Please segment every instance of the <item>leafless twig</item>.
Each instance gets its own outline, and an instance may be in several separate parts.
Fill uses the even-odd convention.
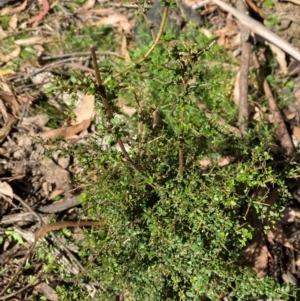
[[[267,97],[269,105],[269,108],[273,116],[275,125],[277,126],[276,135],[278,140],[279,140],[282,147],[286,156],[290,158],[295,154],[295,149],[291,138],[288,132],[281,113],[278,108],[269,85],[266,79],[263,79],[263,85],[264,91]],[[259,71],[260,67],[259,62],[255,54],[253,52],[253,58],[254,64],[257,70]]]
[[[248,78],[249,66],[251,50],[251,45],[249,41],[250,34],[250,30],[245,26],[241,24],[241,40],[242,48],[241,61],[239,81],[239,113],[238,122],[240,131],[243,136],[247,133],[247,123],[249,115],[248,108]],[[237,0],[236,5],[238,10],[243,13],[247,14],[247,9],[245,3],[241,0]]]
[[[296,48],[286,41],[268,29],[260,23],[249,16],[242,13],[233,7],[229,5],[221,0],[211,0],[216,4],[224,10],[231,14],[239,20],[242,24],[246,26],[252,31],[256,34],[280,48],[287,53],[300,62],[300,52]]]

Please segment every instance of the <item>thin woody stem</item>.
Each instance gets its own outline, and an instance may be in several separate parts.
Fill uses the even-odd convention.
[[[167,19],[168,11],[170,4],[170,0],[166,0],[165,3],[164,11],[163,12],[162,19],[158,33],[155,40],[153,44],[149,49],[145,55],[139,60],[134,64],[140,64],[147,59],[147,57],[151,54],[158,43],[162,35],[165,25]],[[132,65],[125,67],[124,69],[112,75],[112,78],[116,78],[118,77],[122,74],[126,72],[132,68]],[[103,84],[105,85],[107,81],[106,79]]]
[[[106,115],[109,123],[112,118],[113,118],[113,114],[108,101],[106,92],[105,87],[102,81],[99,69],[97,63],[96,53],[94,47],[90,47],[91,52],[95,71],[97,84],[99,93],[106,111]],[[123,155],[125,159],[135,171],[139,172],[146,181],[149,182],[147,177],[139,167],[133,162],[128,153],[121,138],[118,138],[117,141]],[[151,183],[153,184],[149,184],[154,188],[155,187],[161,186],[160,185],[156,183]]]

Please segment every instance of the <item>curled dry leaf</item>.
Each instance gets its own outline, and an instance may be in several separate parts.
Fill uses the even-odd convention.
[[[132,26],[127,17],[123,15],[119,14],[113,14],[103,18],[99,21],[91,23],[90,25],[94,26],[109,25],[116,26],[120,26],[123,31],[127,33],[128,32],[130,32]]]
[[[21,51],[21,48],[17,45],[16,45],[14,50],[12,51],[8,54],[1,54],[0,52],[0,62],[6,63],[15,58],[18,57]]]
[[[228,165],[233,162],[238,158],[234,156],[226,156],[221,158],[216,162],[215,160],[214,163],[211,159],[207,158],[200,160],[199,163],[200,167],[202,170],[207,168],[211,166],[213,165],[211,164],[215,164],[219,167],[223,167]]]
[[[0,143],[7,137],[10,132],[10,131],[16,120],[13,116],[9,115],[8,114],[8,119],[6,121],[4,125],[0,130]]]
[[[211,166],[212,162],[210,159],[206,158],[201,160],[200,159],[199,164],[201,169],[204,170]]]
[[[12,94],[12,90],[11,88],[7,83],[7,82],[0,80],[0,87],[2,91],[3,92],[7,92],[11,94]]]
[[[45,282],[41,282],[43,283],[40,283],[34,287],[34,290],[47,298],[48,300],[53,301],[59,301],[58,295],[57,295],[56,291]]]
[[[65,191],[61,189],[57,189],[52,192],[51,193],[48,198],[50,199],[48,200],[51,200],[57,197],[58,196],[62,195],[64,192]]]
[[[74,111],[75,115],[76,115],[76,119],[74,122],[74,124],[78,124],[84,121],[84,120],[88,120],[93,118],[95,105],[95,96],[93,95],[88,95],[86,94],[82,96],[82,100],[79,102],[78,103]]]
[[[18,102],[14,94],[10,92],[6,92],[2,91],[1,93],[0,91],[0,99],[10,104],[12,111],[13,115],[16,116],[17,112],[18,112],[20,107]]]
[[[14,14],[11,18],[9,22],[9,28],[14,31],[15,30],[17,29],[18,15],[16,14]]]
[[[300,143],[300,128],[296,126],[295,125],[292,129],[293,135],[296,140],[297,140],[298,144]]]
[[[11,198],[12,200],[13,198],[13,191],[10,185],[6,182],[0,182],[0,194],[2,194]]]
[[[288,73],[288,69],[287,64],[285,52],[278,47],[273,44],[266,41],[265,43],[267,44],[275,55],[277,61],[283,74],[286,75]]]
[[[84,10],[88,10],[94,7],[96,2],[96,0],[88,0],[82,5],[81,9]]]
[[[228,165],[233,162],[238,158],[234,156],[226,156],[224,157],[220,159],[219,159],[218,163],[217,163],[219,167],[222,167]]]
[[[131,117],[138,111],[133,107],[129,107],[131,106],[126,105],[125,101],[121,98],[119,98],[116,104],[122,113],[130,117]]]
[[[0,27],[0,41],[6,38],[7,37],[7,33],[5,32],[1,26]]]
[[[2,118],[4,121],[8,119],[7,107],[5,106],[1,98],[0,99],[0,113],[2,116]]]
[[[52,39],[41,36],[35,36],[25,39],[20,39],[15,41],[14,43],[19,46],[34,45],[38,44],[41,45],[50,42],[51,40]]]
[[[69,138],[85,130],[89,127],[91,123],[91,119],[86,119],[88,120],[83,120],[83,121],[75,125],[64,127],[57,129],[51,130],[41,133],[40,133],[36,135],[46,140],[49,139],[54,139],[59,137],[68,138]]]
[[[121,54],[124,58],[126,63],[131,63],[131,60],[129,52],[127,48],[127,40],[125,35],[123,35],[122,39],[121,50]]]
[[[4,8],[0,10],[0,16],[4,16],[11,15],[15,13],[18,13],[24,10],[27,6],[27,0],[22,1],[24,2],[20,2],[20,5],[16,6],[10,5],[5,6]],[[17,2],[18,4],[19,2],[19,1]]]

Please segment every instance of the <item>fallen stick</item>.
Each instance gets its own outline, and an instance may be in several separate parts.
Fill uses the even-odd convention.
[[[295,59],[300,62],[300,52],[296,48],[286,41],[274,33],[257,21],[253,19],[247,15],[240,12],[238,10],[222,1],[223,0],[210,0],[213,2],[224,10],[231,14],[236,18],[244,25],[248,27],[251,31],[260,36],[266,40],[280,48],[285,52],[292,56]]]

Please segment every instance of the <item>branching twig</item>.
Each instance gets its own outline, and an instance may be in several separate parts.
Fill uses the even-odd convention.
[[[104,106],[105,107],[107,119],[109,123],[113,117],[113,113],[110,107],[108,99],[106,93],[105,87],[102,81],[101,75],[98,66],[97,62],[96,53],[94,47],[90,47],[91,51],[94,68],[96,76],[97,86],[98,84],[98,90]],[[160,186],[159,184],[155,183],[150,184],[147,177],[143,172],[131,159],[125,147],[121,138],[118,138],[117,141],[123,155],[125,159],[135,171],[140,173],[145,180],[154,188]]]
[[[162,19],[158,33],[156,38],[153,44],[144,56],[138,61],[134,64],[140,64],[147,59],[154,49],[158,43],[162,35],[165,25],[167,17],[168,11],[170,4],[170,0],[166,0],[165,3],[165,7],[163,12]],[[129,65],[122,70],[112,75],[112,78],[116,78],[120,76],[122,74],[126,72],[132,68],[132,65]],[[102,84],[105,85],[107,81],[107,80]]]
[[[228,125],[224,119],[220,117],[217,116],[217,121],[218,125],[226,130],[238,138],[242,138],[240,131],[235,127]],[[198,108],[204,112],[207,118],[212,119],[215,115],[209,112],[208,108],[202,103],[199,101],[197,99],[194,95],[190,94],[189,97],[194,101]]]
[[[154,42],[155,40],[155,33],[153,29],[152,27],[151,29],[151,23],[147,17],[147,16],[143,11],[143,10],[142,6],[138,3],[136,4],[142,14],[143,17],[146,23],[149,27],[151,32],[151,35]]]
[[[179,175],[182,179],[183,177],[183,173],[184,157],[183,153],[184,141],[184,108],[181,108],[180,116],[181,122],[181,127],[179,139]]]
[[[300,52],[294,47],[289,43],[274,33],[257,21],[246,15],[240,12],[236,9],[221,0],[211,0],[216,4],[224,10],[228,12],[238,19],[242,24],[246,26],[252,31],[256,34],[260,36],[277,46],[297,60],[300,61]]]
[[[277,126],[276,135],[278,140],[279,140],[282,147],[286,156],[290,158],[295,154],[295,149],[291,138],[288,132],[282,116],[281,113],[278,108],[274,98],[271,91],[270,87],[266,79],[263,79],[263,85],[264,91],[267,97],[269,105],[269,108],[273,116],[274,120],[274,122]],[[255,54],[253,54],[253,58],[254,64],[257,70],[259,71],[260,67],[259,62]]]

